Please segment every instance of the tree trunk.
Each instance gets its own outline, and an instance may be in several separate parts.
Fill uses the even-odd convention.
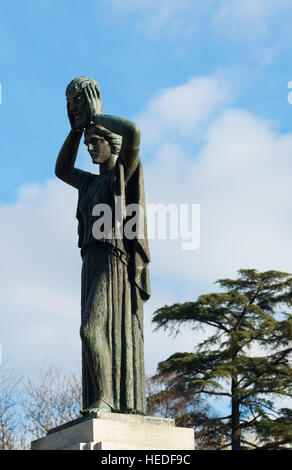
[[[232,437],[232,450],[240,450],[241,447],[240,442],[241,435],[240,432],[240,419],[239,404],[239,400],[237,394],[238,378],[235,374],[232,378],[232,413],[231,417]]]

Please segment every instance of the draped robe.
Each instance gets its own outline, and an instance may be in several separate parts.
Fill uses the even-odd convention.
[[[148,266],[150,259],[147,236],[143,174],[140,158],[136,161],[130,179],[125,183],[121,154],[115,165],[114,169],[100,176],[78,170],[80,174],[79,194],[77,210],[79,245],[81,249],[82,262],[81,323],[80,334],[82,342],[82,365],[83,409],[89,408],[94,402],[101,399],[111,407],[114,412],[145,414],[144,352],[143,329],[143,304],[150,296],[150,288]],[[126,213],[125,209],[127,204],[139,204],[142,210],[142,234],[132,240],[116,237],[116,227],[113,226],[112,237],[97,240],[93,237],[92,228],[95,219],[92,215],[92,209],[97,204],[108,204],[112,209],[114,214],[116,209],[115,202],[118,196],[122,204],[122,222],[126,222]]]

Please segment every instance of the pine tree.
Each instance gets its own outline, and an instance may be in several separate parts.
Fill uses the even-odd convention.
[[[218,418],[214,410],[199,397],[194,395],[191,390],[188,390],[185,381],[172,373],[160,374],[150,377],[146,381],[146,415],[155,416],[174,419],[176,426],[181,427],[194,428],[195,432],[195,444],[197,450],[215,450],[218,442],[223,441],[222,429],[218,430],[216,425]]]
[[[168,373],[173,372],[183,379],[187,386],[193,393],[224,397],[230,400],[231,415],[221,418],[222,429],[226,430],[226,424],[230,431],[230,440],[227,444],[234,450],[246,448],[265,449],[278,449],[285,448],[292,444],[291,409],[276,410],[273,401],[274,397],[292,397],[292,368],[289,360],[292,350],[292,316],[289,310],[292,305],[292,274],[275,271],[258,272],[254,269],[238,270],[237,280],[223,279],[217,281],[221,289],[220,292],[200,296],[196,302],[188,302],[160,308],[155,312],[153,320],[157,329],[164,328],[176,334],[180,326],[187,323],[193,328],[210,326],[215,329],[214,333],[197,346],[194,353],[176,353],[159,364],[159,373]],[[251,349],[254,345],[263,349],[256,357]],[[248,433],[255,433],[257,440],[252,442],[247,441]]]

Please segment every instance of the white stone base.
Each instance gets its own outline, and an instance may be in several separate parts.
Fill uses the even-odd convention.
[[[49,431],[46,437],[31,442],[31,450],[148,450],[194,450],[194,429],[180,428],[175,426],[174,420],[126,414],[100,412],[86,417],[79,418],[66,424],[53,429]]]

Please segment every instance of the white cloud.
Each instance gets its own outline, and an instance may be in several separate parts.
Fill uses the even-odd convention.
[[[155,138],[157,149],[153,158],[145,164],[146,197],[149,203],[199,203],[201,207],[201,244],[199,249],[192,252],[182,251],[180,241],[159,241],[151,242],[152,258],[152,269],[156,275],[172,280],[178,279],[180,284],[187,283],[195,285],[213,281],[222,276],[235,276],[238,269],[244,267],[253,267],[262,270],[271,268],[290,271],[292,263],[290,245],[292,225],[287,215],[291,212],[292,190],[288,179],[292,169],[290,156],[292,141],[292,135],[280,135],[273,129],[273,123],[265,121],[248,112],[241,110],[223,108],[219,101],[216,117],[205,121],[202,115],[203,144],[200,149],[193,152],[189,149],[197,147],[196,126],[200,120],[199,113],[189,114],[196,92],[200,93],[205,79],[206,91],[210,79],[201,78],[178,88],[184,97],[185,114],[183,104],[179,112],[184,119],[184,127],[177,126],[177,135],[182,136],[185,129],[191,129],[194,125],[194,137],[190,142],[190,137],[173,142],[174,120],[169,116],[171,105],[159,96],[146,109],[141,120],[142,134],[146,133],[146,139]],[[149,132],[149,124],[153,118],[159,130],[159,138],[153,133]],[[163,96],[176,97],[177,87]],[[208,94],[201,94],[202,108],[204,108],[204,97],[208,100]]]
[[[292,169],[290,156],[292,141],[292,135],[280,136],[274,133],[270,124],[257,118],[251,114],[240,110],[230,110],[225,112],[211,124],[206,135],[207,141],[197,156],[186,155],[182,149],[165,143],[160,146],[152,165],[147,165],[145,178],[149,202],[178,202],[199,203],[201,207],[201,244],[199,250],[192,252],[181,251],[179,242],[173,241],[152,243],[153,265],[158,273],[169,278],[184,278],[189,284],[218,278],[219,276],[234,275],[240,267],[254,267],[260,269],[273,269],[291,270],[292,258],[290,247],[292,225],[288,215],[291,211],[292,192],[289,179]]]
[[[171,134],[174,141],[181,136],[192,136],[197,133],[200,125],[205,123],[218,109],[223,104],[230,100],[231,96],[231,91],[224,80],[219,76],[192,78],[185,84],[160,91],[159,95],[149,102],[145,110],[136,116],[135,120],[140,125],[143,130],[143,145],[147,147],[155,145],[164,138],[166,133]]]
[[[73,360],[79,357],[79,341],[78,334],[80,313],[79,308],[79,257],[76,247],[76,225],[74,221],[75,207],[72,192],[57,181],[48,181],[45,185],[35,184],[27,184],[20,188],[18,200],[15,204],[0,205],[1,229],[1,263],[0,268],[1,290],[1,325],[0,340],[3,346],[3,358],[27,362],[34,362],[41,357],[47,357],[65,366],[71,365]]]

